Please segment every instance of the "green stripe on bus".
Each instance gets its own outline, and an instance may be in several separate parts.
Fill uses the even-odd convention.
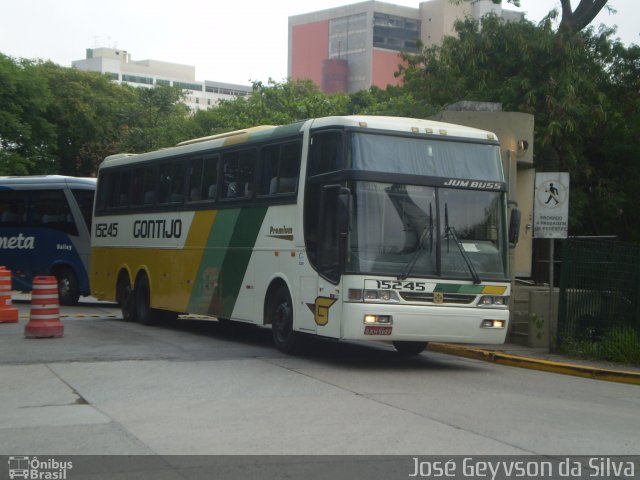
[[[221,290],[221,304],[222,310],[221,314],[223,318],[228,318],[232,315],[252,253],[259,232],[268,208],[247,208],[241,210],[234,229],[229,248],[223,262],[221,273],[221,282],[223,286]]]
[[[217,294],[220,273],[227,247],[229,246],[240,210],[236,209],[218,210],[210,232],[204,250],[189,303],[189,311],[199,313],[210,313],[213,296]]]
[[[216,315],[225,318],[229,318],[233,311],[251,256],[260,229],[268,208],[262,208],[226,209],[218,211],[207,241],[189,303],[189,310],[196,313]]]
[[[475,294],[481,294],[484,287],[483,285],[468,285],[454,284],[438,283],[433,291],[437,291],[445,293]]]

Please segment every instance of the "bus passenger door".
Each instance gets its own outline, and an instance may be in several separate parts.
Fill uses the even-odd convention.
[[[317,329],[317,334],[332,338],[341,338],[341,296],[340,285],[341,273],[344,267],[342,259],[344,251],[342,230],[347,228],[341,225],[341,214],[345,213],[345,209],[341,207],[341,203],[347,195],[345,189],[339,184],[322,185],[320,192],[320,204],[317,228],[317,263],[321,274],[318,278],[317,293],[314,304],[314,319]]]

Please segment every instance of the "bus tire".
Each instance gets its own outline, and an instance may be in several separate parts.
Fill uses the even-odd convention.
[[[426,347],[428,342],[412,341],[394,341],[393,344],[396,350],[400,355],[405,356],[414,356],[418,355],[423,352]]]
[[[277,289],[274,296],[269,304],[268,310],[269,318],[272,328],[272,334],[275,347],[284,354],[291,354],[296,352],[299,346],[299,336],[293,329],[293,306],[288,289],[285,285],[281,285]]]
[[[79,299],[79,290],[77,278],[72,270],[68,268],[63,268],[55,271],[54,274],[57,280],[60,304],[68,306],[77,304]]]
[[[156,323],[153,309],[150,306],[150,288],[147,276],[143,272],[136,281],[134,289],[135,303],[134,307],[135,311],[135,318],[140,324],[149,326]]]
[[[128,322],[135,321],[135,295],[133,290],[127,273],[124,272],[120,274],[116,288],[116,300],[120,307],[122,312],[123,320]]]

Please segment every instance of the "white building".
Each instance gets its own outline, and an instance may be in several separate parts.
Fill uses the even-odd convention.
[[[195,66],[180,64],[148,59],[136,61],[131,59],[131,54],[124,50],[108,48],[87,48],[85,59],[72,62],[72,66],[80,70],[98,72],[108,75],[116,82],[137,87],[152,87],[156,85],[163,85],[180,87],[187,92],[185,103],[194,110],[205,109],[215,105],[220,99],[233,99],[239,96],[249,96],[252,92],[251,86],[233,84],[211,81],[195,81]]]

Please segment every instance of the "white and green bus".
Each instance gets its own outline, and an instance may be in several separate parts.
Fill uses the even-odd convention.
[[[502,344],[508,327],[510,286],[508,260],[507,194],[496,137],[491,132],[419,119],[367,116],[317,118],[285,126],[263,126],[184,142],[172,148],[136,155],[123,154],[108,157],[100,166],[92,235],[92,294],[101,299],[120,302],[124,318],[148,324],[159,318],[189,313],[255,324],[272,329],[274,344],[283,352],[295,351],[303,334],[339,339],[390,341],[401,354],[418,354],[429,341]]]

